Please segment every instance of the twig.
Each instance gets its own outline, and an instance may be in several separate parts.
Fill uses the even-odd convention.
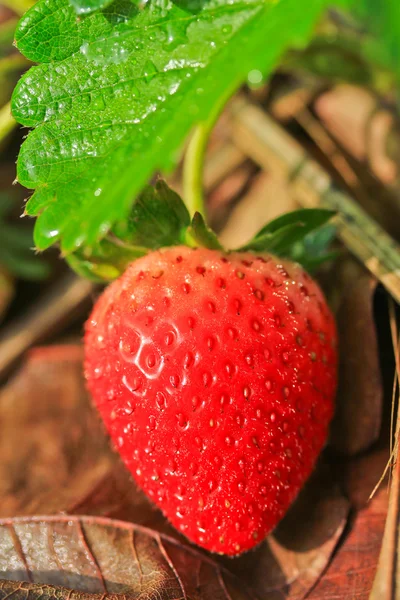
[[[220,147],[212,151],[208,152],[206,162],[204,166],[204,187],[207,192],[211,190],[238,168],[245,162],[247,157],[234,144],[227,142]]]
[[[30,346],[43,340],[46,335],[59,331],[83,303],[89,299],[94,289],[94,284],[86,280],[72,275],[68,275],[48,292],[44,297],[40,298],[38,302],[28,314],[17,323],[11,323],[9,327],[0,338],[0,379],[14,363]]]
[[[355,202],[346,194],[335,189],[334,184],[323,168],[310,158],[301,146],[262,110],[243,98],[239,98],[231,105],[233,136],[237,146],[262,167],[268,170],[272,168],[286,172],[291,190],[300,205],[307,207],[324,206],[338,211],[337,221],[338,227],[338,235],[349,249],[384,286],[396,301],[400,303],[400,246]]]
[[[304,109],[296,114],[295,119],[308,134],[323,154],[330,160],[332,165],[343,179],[348,186],[353,190],[358,182],[357,176],[349,162],[339,150],[336,144],[328,134],[320,122],[314,117],[309,108],[305,107]]]
[[[377,571],[369,600],[397,600],[400,595],[399,582],[400,584],[398,559],[400,547],[399,527],[400,515],[400,464],[398,460],[399,441],[400,431],[400,413],[398,410],[393,455],[393,476],[390,488],[389,502],[388,511]],[[396,374],[396,380],[399,381],[400,375],[400,348],[394,311],[392,306],[391,313],[391,327],[393,348],[395,354]]]

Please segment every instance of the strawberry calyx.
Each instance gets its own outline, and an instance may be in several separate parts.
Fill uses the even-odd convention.
[[[185,204],[179,195],[160,179],[154,186],[148,185],[134,202],[130,214],[126,220],[115,224],[105,237],[93,246],[84,246],[65,257],[71,268],[81,275],[94,281],[106,283],[120,276],[130,263],[155,250],[166,247],[181,245],[227,251],[270,252],[278,256],[292,259],[311,271],[322,263],[333,258],[337,254],[326,251],[335,236],[335,226],[328,223],[336,213],[326,209],[301,209],[284,214],[264,226],[260,230],[248,243],[237,249],[225,249],[221,244],[216,233],[207,225],[201,212],[195,212],[192,219]]]

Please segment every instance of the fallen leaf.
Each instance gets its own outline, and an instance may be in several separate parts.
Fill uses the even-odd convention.
[[[355,514],[352,522],[349,526],[347,534],[338,548],[327,570],[307,598],[307,600],[368,600],[373,582],[377,565],[386,516],[388,495],[386,490],[382,489],[371,501],[365,509]]]
[[[326,568],[333,552],[346,524],[349,508],[349,504],[342,494],[334,478],[330,467],[321,460],[320,465],[302,490],[297,500],[273,534],[256,550],[232,561],[225,561],[225,565],[255,589],[261,599],[270,598],[297,600],[303,599],[316,583]]]
[[[228,588],[235,590],[235,600],[251,600],[251,595],[245,591],[233,576],[212,559],[167,537],[139,526],[97,517],[78,518],[70,516],[6,520],[0,521],[0,577],[7,581],[0,581],[0,599],[12,595],[18,599],[27,596],[33,600],[38,600],[56,597],[60,600],[97,599],[108,600],[117,594],[127,599],[166,600],[180,599],[195,600],[227,600],[231,598]]]
[[[158,530],[166,532],[166,521],[160,510],[148,500],[146,496],[137,486],[116,454],[112,469],[108,470],[89,491],[86,495],[78,499],[65,509],[68,514],[82,515],[89,514],[127,521],[133,521],[138,524]]]
[[[80,495],[90,490],[95,484],[112,467],[114,459],[102,426],[88,400],[82,375],[82,349],[78,346],[51,347],[31,351],[22,369],[0,392],[0,421],[1,425],[0,448],[0,516],[5,517],[46,511],[50,513],[63,510]]]
[[[383,389],[381,379],[377,336],[373,311],[373,299],[377,283],[361,264],[351,257],[345,256],[330,273],[334,293],[329,295],[336,311],[336,317],[339,336],[339,383],[335,416],[332,428],[331,444],[340,452],[353,455],[369,448],[378,438],[381,426]]]

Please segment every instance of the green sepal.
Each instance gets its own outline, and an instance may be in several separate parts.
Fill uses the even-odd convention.
[[[175,245],[184,240],[184,232],[190,224],[190,215],[184,203],[178,194],[171,189],[164,180],[158,180],[154,187],[150,185],[146,186],[133,205],[128,220],[117,223],[113,228],[113,232],[117,238],[138,246],[143,246],[149,249],[156,249],[161,247]]]
[[[66,261],[72,269],[80,275],[92,281],[105,283],[115,279],[120,276],[131,262],[147,254],[150,250],[147,248],[130,245],[111,235],[96,244],[93,248],[84,250],[80,249],[73,253],[65,256]]]
[[[105,282],[115,279],[124,272],[128,264],[154,250],[164,247],[178,245],[185,242],[190,222],[189,212],[179,195],[168,187],[164,180],[158,180],[154,186],[148,185],[138,197],[133,205],[128,219],[115,225],[105,238],[90,247],[85,246],[72,253],[65,256],[68,263],[77,273],[91,280],[99,282]]]
[[[201,213],[196,212],[193,217],[191,224],[188,230],[189,239],[193,239],[195,243],[203,247],[211,249],[219,250],[223,250],[223,247],[220,243],[217,236],[213,230],[208,227]]]
[[[101,241],[92,246],[83,246],[65,257],[70,266],[82,276],[98,282],[107,282],[116,278],[123,273],[130,263],[156,249],[183,244],[192,247],[201,247],[228,252],[220,243],[217,236],[207,225],[202,215],[196,211],[191,221],[189,213],[182,199],[162,180],[158,180],[154,186],[148,185],[134,202],[128,219],[116,224]],[[325,224],[336,213],[323,209],[302,209],[281,216],[264,226],[250,242],[238,249],[239,251],[268,252],[297,261],[310,271],[334,256],[326,251],[335,234],[335,227]]]
[[[254,237],[251,241],[238,249],[240,251],[254,251],[258,252],[267,251],[272,252],[279,256],[290,256],[293,246],[302,241],[308,234],[324,225],[334,216],[335,212],[327,209],[300,209],[283,215],[275,219],[262,228]]]

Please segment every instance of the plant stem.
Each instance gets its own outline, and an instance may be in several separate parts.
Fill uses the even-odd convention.
[[[214,126],[227,102],[239,85],[235,82],[233,86],[227,89],[215,104],[208,117],[207,120],[200,122],[196,127],[189,142],[184,161],[183,170],[183,193],[185,202],[191,216],[196,212],[200,212],[206,220],[206,215],[203,188],[203,167],[205,155],[209,138]]]
[[[11,114],[11,109],[10,102],[9,102],[0,109],[0,144],[5,137],[9,134],[16,125],[16,121]]]
[[[185,202],[191,216],[197,211],[205,215],[205,208],[202,179],[204,158],[209,136],[213,127],[210,127],[209,122],[203,122],[196,127],[189,142],[185,157],[183,172],[183,186]]]

